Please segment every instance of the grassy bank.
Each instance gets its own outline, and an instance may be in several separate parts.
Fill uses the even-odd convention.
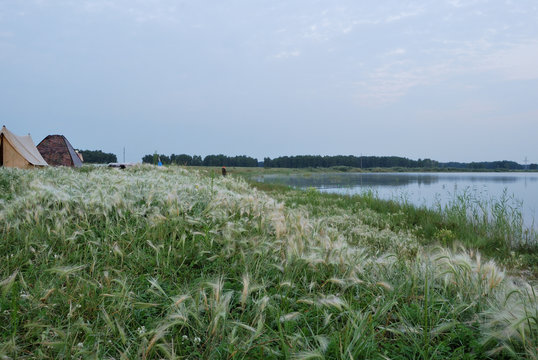
[[[413,226],[395,226],[399,220],[375,208],[374,201],[352,205],[349,198],[278,188],[259,190],[248,185],[245,180],[178,168],[141,167],[124,170],[99,168],[27,170],[0,170],[0,317],[0,356],[6,358],[96,358],[133,359],[214,358],[218,359],[283,358],[307,359],[324,358],[432,359],[533,358],[538,356],[538,304],[534,289],[525,279],[508,276],[495,262],[483,258],[476,250],[429,245]],[[390,225],[381,223],[392,217]]]
[[[535,278],[538,276],[538,233],[524,226],[520,208],[517,203],[505,193],[499,200],[476,199],[472,194],[464,192],[457,196],[445,206],[438,206],[434,208],[419,207],[405,201],[386,200],[378,198],[376,194],[371,191],[349,196],[319,192],[314,189],[303,191],[276,184],[259,183],[249,180],[253,186],[268,193],[282,201],[289,207],[302,206],[308,208],[310,213],[326,216],[337,211],[342,211],[361,219],[365,223],[379,229],[387,228],[393,231],[408,231],[414,234],[422,245],[436,245],[451,247],[460,244],[467,248],[477,250],[513,271],[522,273]]]

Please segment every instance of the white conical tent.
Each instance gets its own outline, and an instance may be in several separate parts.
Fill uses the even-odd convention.
[[[0,132],[0,165],[7,167],[28,168],[39,166],[46,166],[48,165],[37,149],[30,135],[22,136],[18,136],[9,131],[4,125]]]

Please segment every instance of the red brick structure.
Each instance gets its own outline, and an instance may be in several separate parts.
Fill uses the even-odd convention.
[[[79,167],[83,165],[81,160],[67,139],[62,135],[49,135],[38,144],[37,148],[48,164],[52,166],[62,166]]]

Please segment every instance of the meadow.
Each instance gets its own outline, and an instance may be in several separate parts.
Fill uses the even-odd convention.
[[[86,167],[81,169],[55,168],[31,171],[0,168],[0,358],[7,359],[92,359],[257,359],[275,358],[310,359],[512,359],[538,357],[538,300],[533,282],[498,265],[503,256],[510,256],[512,243],[502,243],[505,248],[500,253],[467,241],[457,228],[425,231],[425,223],[415,222],[400,208],[389,212],[374,199],[360,202],[356,199],[276,187],[253,186],[239,176],[220,177],[214,172],[174,167],[142,166],[124,170]]]

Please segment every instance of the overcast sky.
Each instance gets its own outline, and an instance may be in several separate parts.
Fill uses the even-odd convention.
[[[128,161],[139,161],[144,154],[165,153],[248,155],[259,158],[303,154],[397,155],[412,158],[430,158],[442,161],[473,161],[506,160],[538,162],[538,2],[534,0],[439,0],[433,1],[283,0],[95,0],[0,0],[0,120],[17,135],[31,134],[36,144],[48,134],[64,134],[76,149],[99,149],[117,154],[119,161],[125,145]]]

